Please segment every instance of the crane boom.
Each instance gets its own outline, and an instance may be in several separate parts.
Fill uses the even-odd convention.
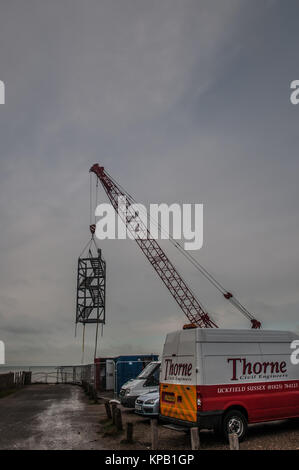
[[[125,194],[122,190],[105,172],[104,167],[99,166],[99,164],[94,164],[89,171],[95,173],[102,184],[112,205],[137,243],[167,288],[190,322],[192,324],[202,328],[219,328],[216,324],[210,317],[208,313],[206,312],[162,249],[156,240],[152,238],[150,233],[136,209],[126,198]],[[119,204],[119,198],[124,198],[125,204]]]

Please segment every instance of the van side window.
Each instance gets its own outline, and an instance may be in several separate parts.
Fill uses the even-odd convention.
[[[148,386],[154,386],[159,385],[160,371],[160,366],[158,366],[148,378],[145,385]]]
[[[160,369],[160,367],[157,367],[153,375],[153,381],[155,385],[159,385]]]

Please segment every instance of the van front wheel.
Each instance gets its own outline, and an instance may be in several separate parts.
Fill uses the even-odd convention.
[[[244,440],[246,435],[248,426],[246,418],[242,412],[238,410],[229,410],[225,415],[223,421],[223,434],[228,442],[228,435],[231,433],[236,433],[240,441]]]

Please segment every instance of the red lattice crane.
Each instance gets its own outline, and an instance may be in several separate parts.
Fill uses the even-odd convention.
[[[190,326],[195,326],[203,328],[218,328],[218,327],[201,305],[156,240],[152,238],[150,233],[142,218],[136,210],[124,190],[105,172],[104,168],[98,164],[94,164],[89,171],[95,173],[103,186],[112,205],[137,243],[167,288],[190,322]],[[260,328],[260,323],[251,316],[246,309],[246,315],[251,321],[253,328]],[[230,301],[233,297],[231,293],[224,290],[223,295]],[[124,198],[125,204],[119,204],[119,198]]]

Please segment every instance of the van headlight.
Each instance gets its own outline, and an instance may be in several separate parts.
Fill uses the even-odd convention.
[[[150,400],[145,401],[145,404],[154,404],[155,402],[155,400],[154,399],[150,399]]]

